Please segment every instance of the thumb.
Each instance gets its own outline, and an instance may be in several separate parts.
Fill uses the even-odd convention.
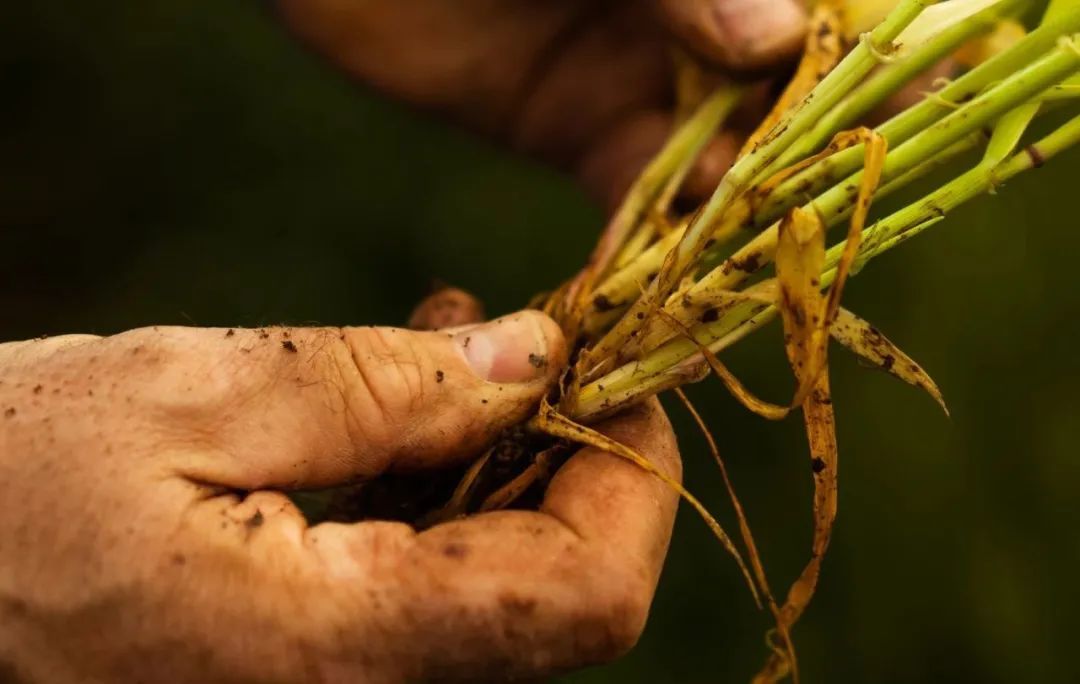
[[[801,50],[806,29],[806,12],[800,0],[656,0],[661,18],[671,31],[693,51],[716,65],[737,71],[759,71],[790,61]]]
[[[566,347],[557,323],[539,312],[527,311],[451,332],[418,332],[395,328],[306,328],[236,331],[223,335],[221,330],[161,329],[162,334],[199,336],[199,342],[183,345],[199,352],[193,364],[205,363],[206,373],[219,377],[226,366],[228,381],[195,382],[196,396],[185,399],[179,413],[193,434],[211,434],[214,447],[206,456],[185,454],[183,473],[200,481],[244,489],[329,486],[390,471],[447,466],[475,454],[506,428],[524,420],[555,381],[566,360]],[[181,396],[174,388],[162,387],[147,391],[155,397]],[[190,386],[193,371],[178,375]],[[207,396],[197,394],[202,385]]]

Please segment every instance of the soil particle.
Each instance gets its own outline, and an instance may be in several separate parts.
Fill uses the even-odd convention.
[[[40,383],[33,388],[33,393],[35,394],[39,394],[43,391],[43,387]]]
[[[225,335],[226,338],[235,336],[235,331],[232,329],[228,329]]]
[[[537,602],[535,599],[523,597],[512,593],[504,593],[498,597],[499,604],[505,612],[520,616],[528,616],[534,613],[536,608]]]
[[[756,272],[760,266],[759,261],[760,255],[756,253],[751,253],[740,259],[736,259],[732,261],[732,267],[736,270],[746,273]]]
[[[297,348],[293,341],[287,339],[282,341],[282,347],[287,351],[293,353],[297,353]]]
[[[259,528],[265,521],[264,516],[261,511],[256,511],[254,515],[245,522],[246,526],[250,529]]]
[[[468,554],[468,548],[463,544],[456,542],[449,542],[443,546],[442,551],[443,555],[449,558],[461,559],[466,557]]]
[[[442,383],[445,379],[445,375],[443,371],[441,370],[436,370],[435,374],[436,380],[438,383]]]
[[[599,293],[593,300],[593,307],[599,312],[607,312],[612,310],[616,307],[607,297]]]
[[[826,464],[824,460],[818,457],[814,457],[811,462],[811,466],[814,474],[819,474],[826,468]]]
[[[547,357],[543,355],[538,355],[533,353],[529,353],[528,360],[529,364],[538,369],[546,367],[548,363]]]

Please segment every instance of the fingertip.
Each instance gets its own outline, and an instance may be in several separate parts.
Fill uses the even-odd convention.
[[[715,64],[740,72],[756,72],[776,67],[792,60],[802,47],[807,25],[807,14],[802,4],[796,0],[659,0],[662,15],[672,31],[694,51]]]
[[[484,307],[480,301],[469,293],[461,289],[452,287],[444,287],[424,298],[413,311],[409,319],[408,328],[415,330],[436,330],[477,323],[485,319]]]

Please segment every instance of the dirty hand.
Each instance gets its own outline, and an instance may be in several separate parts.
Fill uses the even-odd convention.
[[[453,0],[398,0],[389,3],[364,0],[275,0],[290,29],[346,71],[388,94],[441,114],[520,149],[574,170],[592,192],[609,205],[618,199],[639,168],[653,155],[669,132],[673,97],[671,47],[675,41],[722,72],[758,72],[793,59],[800,49],[807,21],[801,0]],[[720,137],[707,151],[697,168],[698,187],[709,188],[726,169],[738,148],[734,136]]]
[[[537,676],[612,658],[631,647],[642,628],[671,531],[677,500],[659,481],[612,455],[585,448],[573,457],[553,480],[540,510],[488,513],[417,532],[402,523],[308,524],[280,490],[321,487],[391,471],[440,467],[469,457],[504,427],[524,418],[553,381],[567,350],[555,324],[534,311],[448,332],[414,332],[392,328],[140,329],[109,337],[70,336],[0,345],[0,680],[55,682],[158,681],[398,681]],[[640,450],[677,477],[680,466],[673,434],[659,407],[651,403],[603,426],[608,433]]]

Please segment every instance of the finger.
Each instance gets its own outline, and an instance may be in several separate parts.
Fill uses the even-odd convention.
[[[553,481],[540,512],[510,511],[485,514],[437,526],[418,535],[402,524],[366,523],[355,525],[321,524],[308,531],[305,545],[317,558],[316,565],[334,582],[321,585],[321,597],[309,597],[309,606],[343,633],[360,634],[363,626],[348,624],[362,617],[346,613],[359,610],[382,626],[388,648],[402,648],[401,658],[413,669],[399,673],[404,680],[423,679],[435,673],[450,678],[497,672],[502,676],[537,676],[618,657],[635,643],[643,627],[672,528],[677,499],[658,479],[616,456],[585,448],[570,460]],[[678,477],[680,467],[673,432],[656,403],[604,424],[603,431],[645,453],[657,466]]]
[[[801,50],[807,24],[806,11],[799,0],[657,0],[660,15],[671,31],[700,56],[718,65],[737,71],[757,71],[780,65],[793,59]]]
[[[654,157],[670,136],[673,126],[673,118],[669,112],[651,111],[636,116],[615,127],[592,147],[580,165],[578,175],[587,192],[606,208],[609,214],[617,210],[629,189],[642,170]],[[686,179],[680,194],[695,200],[709,196],[721,177],[730,167],[740,147],[737,133],[724,131],[706,145]]]
[[[29,340],[0,343],[0,356],[6,364],[24,364],[37,361],[66,348],[101,339],[98,335],[70,334]]]
[[[547,492],[540,510],[561,521],[574,530],[598,553],[618,557],[621,563],[632,562],[651,595],[667,550],[679,495],[658,478],[623,458],[595,448],[586,448],[579,452],[558,471]],[[647,457],[660,471],[681,482],[681,463],[674,432],[658,401],[654,399],[603,425],[601,430],[610,437],[635,449]]]
[[[278,328],[261,330],[172,328],[144,329],[102,340],[100,348],[82,352],[100,357],[95,363],[123,363],[124,380],[94,397],[139,411],[149,437],[166,443],[169,461],[183,474],[198,481],[244,489],[323,486],[373,476],[391,468],[402,470],[443,466],[475,453],[505,428],[523,419],[549,387],[567,355],[558,325],[538,312],[523,312],[458,332],[416,332],[393,328]]]
[[[436,330],[477,323],[485,319],[484,307],[480,301],[467,292],[457,288],[447,287],[442,288],[425,298],[414,310],[409,318],[408,327],[414,330]]]

